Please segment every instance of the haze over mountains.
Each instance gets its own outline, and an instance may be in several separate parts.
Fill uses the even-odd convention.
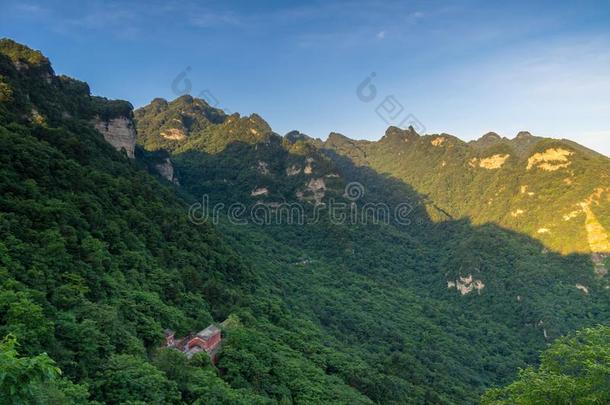
[[[259,115],[228,114],[188,95],[169,101],[158,99],[133,112],[130,103],[92,96],[86,83],[55,74],[44,55],[10,40],[0,40],[0,284],[0,335],[17,338],[19,355],[35,364],[49,362],[41,353],[47,353],[64,374],[27,379],[20,398],[47,403],[331,404],[478,403],[485,390],[515,381],[518,369],[538,364],[539,354],[558,338],[580,329],[610,323],[609,241],[610,219],[610,159],[570,141],[540,138],[524,132],[511,141],[490,133],[469,144],[447,134],[418,134],[415,130],[390,127],[378,142],[358,141],[333,132],[324,142],[295,131],[280,137]],[[161,348],[166,327],[182,336],[214,322],[222,326],[223,341],[216,365],[203,355],[188,359],[175,350]],[[360,215],[339,221],[321,214],[316,221],[288,222],[279,215],[285,204],[296,204],[309,219],[333,204],[343,204],[346,216],[354,210]],[[219,218],[192,215],[204,196],[222,212]],[[606,348],[608,328],[598,328],[579,341]],[[605,385],[587,387],[601,404],[609,395]],[[390,219],[365,209],[367,203],[390,207]],[[264,207],[263,214],[276,219],[257,223],[250,214],[252,207]],[[228,210],[236,202],[246,207],[236,219]],[[582,384],[566,385],[567,396],[580,392]],[[18,354],[3,349],[3,358],[16,359]]]

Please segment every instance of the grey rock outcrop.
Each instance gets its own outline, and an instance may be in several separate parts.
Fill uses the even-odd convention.
[[[126,117],[119,117],[106,120],[101,120],[100,118],[96,118],[93,122],[94,127],[104,136],[104,139],[119,151],[123,149],[126,151],[128,157],[132,159],[134,158],[134,154],[136,139],[136,133],[134,125],[131,119]]]
[[[171,182],[178,184],[178,180],[176,179],[173,164],[169,158],[165,158],[162,162],[155,165],[155,169],[162,177]]]

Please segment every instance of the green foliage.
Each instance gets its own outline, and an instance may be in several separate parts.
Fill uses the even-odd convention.
[[[12,90],[9,84],[4,82],[4,77],[0,75],[0,102],[10,102],[12,98]]]
[[[94,115],[125,114],[130,108],[128,103],[89,98],[88,87],[81,82],[53,77],[49,81],[26,70],[19,72],[10,64],[3,66],[17,95],[7,111],[0,111],[0,298],[0,334],[12,333],[21,340],[24,353],[34,356],[47,351],[71,380],[90,385],[95,396],[110,401],[144,400],[148,385],[161,384],[157,391],[151,390],[149,400],[178,401],[177,388],[147,362],[147,354],[162,344],[163,328],[171,327],[182,334],[203,328],[215,319],[224,319],[237,305],[247,305],[248,295],[240,291],[242,285],[252,289],[258,283],[250,270],[210,225],[195,226],[189,222],[183,201],[167,188],[148,175],[138,163],[129,162],[104,141],[88,122]],[[40,112],[55,117],[43,125],[17,119],[32,105],[25,102],[25,93]],[[140,386],[122,385],[111,377],[115,372],[136,377],[138,368],[143,369]]]
[[[198,404],[268,404],[272,402],[265,398],[243,389],[234,389],[219,376],[217,371],[213,366],[207,354],[199,353],[189,360],[181,353],[173,349],[162,349],[157,352],[152,362],[159,370],[163,371],[168,379],[176,383],[184,402]]]
[[[297,351],[284,342],[275,340],[259,330],[261,325],[257,329],[238,326],[228,329],[228,337],[223,347],[223,354],[218,366],[223,372],[224,377],[232,386],[255,391],[275,400],[279,403],[289,403],[314,404],[326,403],[347,404],[371,404],[372,402],[352,388],[346,386],[339,377],[327,375],[319,368],[312,364]],[[267,325],[263,330],[268,332],[275,331],[273,325]],[[294,338],[303,339],[295,335]]]
[[[0,343],[0,402],[8,404],[20,405],[31,404],[80,404],[85,403],[88,396],[87,387],[73,384],[67,380],[60,378],[61,370],[56,366],[54,361],[45,353],[30,357],[20,357],[16,351],[17,341],[13,335],[7,335]]]
[[[28,346],[32,352],[39,351],[43,349],[46,338],[52,331],[53,324],[45,318],[42,307],[33,302],[31,297],[28,293],[17,291],[12,291],[7,289],[0,292],[0,323],[0,334],[3,336],[10,333],[20,339],[21,341],[28,342]]]
[[[34,50],[7,38],[2,38],[0,41],[0,53],[6,55],[14,62],[21,62],[28,65],[35,66],[45,65],[49,66],[49,60],[39,51]]]
[[[180,395],[175,383],[167,379],[164,374],[149,363],[136,357],[128,355],[112,355],[100,374],[95,389],[95,396],[104,403],[117,404],[132,401],[140,401],[145,403],[162,405],[179,403]]]
[[[91,97],[91,108],[95,115],[99,116],[103,120],[107,120],[118,117],[131,117],[132,113],[133,107],[129,102],[121,100],[111,100],[101,97]]]
[[[61,395],[86,404],[89,386],[92,400],[112,403],[264,404],[475,403],[485,388],[513,380],[516,369],[536,362],[540,350],[551,340],[574,329],[608,321],[608,292],[592,273],[588,258],[547,252],[534,240],[492,225],[475,226],[464,220],[434,223],[422,206],[430,203],[406,184],[357,164],[363,156],[382,156],[337,135],[328,140],[338,152],[323,149],[322,142],[297,134],[282,139],[258,116],[229,116],[199,100],[184,96],[170,103],[159,99],[135,113],[141,145],[147,150],[130,161],[114,150],[90,124],[92,117],[131,116],[129,104],[90,96],[87,84],[14,63],[14,56],[0,53],[0,73],[11,91],[10,101],[0,103],[0,333],[18,336],[27,359],[48,353],[66,375],[52,383],[34,383],[31,393],[62,404]],[[412,225],[334,224],[327,219],[308,225],[237,226],[223,217],[218,225],[190,223],[186,209],[207,192],[215,202],[301,202],[311,214],[314,200],[304,189],[313,178],[326,181],[325,202],[332,198],[345,202],[342,191],[348,181],[358,181],[366,185],[364,202],[413,202]],[[223,320],[224,343],[216,366],[202,353],[189,360],[175,350],[161,349],[164,328],[176,329],[178,337]],[[183,187],[171,187],[146,173],[160,160],[170,156]],[[447,287],[447,282],[471,274],[485,283],[485,290],[463,296]],[[395,130],[384,147],[398,149],[405,142]],[[251,196],[252,189],[263,186],[270,190],[268,196]],[[184,138],[161,135],[172,129],[181,130]],[[574,288],[576,282],[589,286],[589,296]]]
[[[301,226],[237,226],[222,222],[220,227],[237,251],[250,260],[265,282],[242,328],[229,334],[219,365],[225,379],[234,386],[249,389],[282,402],[290,395],[305,400],[312,391],[322,393],[331,382],[318,383],[313,373],[297,377],[293,381],[308,381],[302,386],[293,385],[290,372],[301,359],[291,357],[298,352],[308,360],[297,368],[305,370],[309,361],[378,403],[426,402],[475,403],[486,386],[514,378],[515,369],[536,361],[538,351],[545,346],[545,333],[549,340],[596,320],[608,321],[607,294],[595,280],[588,257],[565,257],[545,250],[540,243],[492,225],[476,226],[466,221],[432,222],[423,206],[432,204],[407,185],[357,165],[361,145],[335,134],[326,144],[342,154],[321,149],[321,142],[296,134],[252,144],[248,128],[233,133],[234,141],[219,149],[208,147],[215,137],[211,132],[189,133],[189,137],[168,148],[182,186],[193,196],[207,195],[212,203],[301,203],[309,213],[313,206],[297,197],[311,179],[324,178],[327,185],[325,203],[331,198],[341,201],[346,182],[357,181],[367,186],[365,198],[357,204],[381,201],[393,204],[409,201],[414,205],[410,227],[335,225],[323,218],[318,223]],[[144,149],[162,147],[160,122],[167,122],[167,112],[198,116],[195,109],[181,99],[169,103],[157,101],[135,113],[139,126],[148,129],[138,138]],[[483,281],[486,289],[463,297],[454,290],[447,290],[447,282],[471,275]],[[412,142],[419,142],[419,134],[390,131],[386,152],[401,150],[405,135]],[[586,299],[573,285],[580,283],[595,287],[600,295]],[[267,195],[251,197],[252,189],[265,186],[269,191]],[[259,327],[276,337],[272,341],[256,332]],[[420,160],[425,160],[424,144],[431,140],[421,139]],[[312,401],[332,401],[323,394]],[[365,155],[376,156],[373,147]],[[303,172],[309,161],[311,172]]]
[[[607,198],[610,162],[608,158],[569,141],[539,138],[525,133],[511,140],[497,136],[487,136],[477,141],[467,143],[447,134],[421,136],[413,131],[389,128],[384,137],[376,142],[352,140],[337,134],[331,135],[323,147],[352,160],[355,164],[367,166],[379,173],[385,173],[412,186],[416,191],[426,197],[424,202],[432,219],[438,221],[467,218],[476,224],[492,223],[525,234],[542,241],[547,248],[566,254],[577,252],[586,253],[591,252],[584,225],[584,213],[578,210],[579,204],[587,200],[599,189],[606,190],[593,206],[607,214],[610,205]],[[531,156],[554,148],[558,148],[572,154],[568,157],[568,166],[549,171],[533,167],[528,170],[528,161]],[[494,168],[481,167],[481,160],[495,156],[509,156],[501,166]],[[577,216],[567,220],[563,218],[575,212]],[[539,229],[548,229],[547,233],[540,233]]]
[[[570,336],[558,339],[541,355],[541,364],[537,369],[528,368],[520,372],[518,380],[504,388],[491,389],[482,397],[482,403],[491,405],[512,404],[606,404],[610,402],[610,327],[603,326],[581,330]]]
[[[150,105],[135,111],[135,120],[138,127],[139,142],[146,150],[155,151],[161,149],[172,150],[189,150],[194,149],[204,152],[218,152],[224,149],[230,144],[237,141],[251,144],[268,141],[272,134],[271,128],[261,117],[255,114],[248,117],[241,117],[237,114],[227,115],[221,110],[209,106],[204,100],[185,95],[169,103],[162,99],[155,99]]]
[[[108,100],[102,97],[91,96],[89,86],[84,82],[65,76],[55,76],[49,61],[40,52],[35,51],[9,40],[0,40],[0,114],[0,123],[18,122],[22,123],[33,122],[40,125],[47,124],[58,126],[63,119],[70,117],[78,117],[84,119],[91,119],[97,116],[105,120],[118,117],[131,117],[133,108],[129,102],[118,100]]]

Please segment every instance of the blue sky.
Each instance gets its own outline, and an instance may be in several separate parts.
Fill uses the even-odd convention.
[[[366,1],[183,1],[56,1],[0,0],[0,34],[41,50],[52,59],[55,71],[87,81],[95,94],[129,100],[138,108],[157,96],[173,100],[189,84],[190,94],[204,96],[211,104],[240,114],[260,113],[279,134],[295,129],[323,139],[333,130],[358,139],[379,139],[388,125],[414,122],[430,133],[447,132],[469,141],[491,130],[511,138],[522,129],[537,135],[570,138],[610,156],[610,1]],[[373,73],[372,80],[361,85]]]

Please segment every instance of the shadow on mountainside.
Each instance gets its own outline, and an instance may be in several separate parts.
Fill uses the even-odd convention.
[[[329,221],[300,225],[275,224],[238,226],[222,220],[219,226],[234,248],[250,261],[267,287],[279,294],[291,310],[309,319],[346,347],[367,351],[366,357],[386,373],[409,380],[406,369],[419,364],[435,373],[462,373],[471,377],[473,386],[483,387],[511,380],[516,369],[537,361],[539,351],[551,340],[574,329],[610,321],[607,305],[609,293],[594,276],[589,256],[575,254],[566,256],[547,250],[540,242],[525,235],[490,224],[475,226],[466,219],[433,222],[426,211],[427,200],[403,182],[365,167],[357,166],[349,159],[331,154],[315,157],[312,174],[288,176],[285,170],[295,164],[305,165],[309,156],[289,154],[280,144],[250,144],[235,142],[217,154],[190,151],[172,156],[181,184],[196,203],[203,194],[226,205],[236,202],[251,203],[300,202],[313,211],[314,202],[300,201],[295,195],[314,178],[334,179],[334,183],[326,189],[325,199],[342,199],[345,185],[356,181],[365,187],[359,203],[383,202],[391,206],[406,202],[412,206],[408,225],[391,224],[334,224]],[[409,367],[392,364],[390,353],[396,356],[410,356]],[[453,362],[436,367],[428,363],[439,356]],[[270,190],[266,196],[252,196],[252,190],[261,186]],[[373,398],[367,387],[359,387]],[[339,179],[324,176],[339,174]],[[267,170],[259,170],[263,161]]]
[[[345,185],[355,181],[364,186],[364,193],[358,203],[385,203],[392,207],[407,202],[412,208],[407,224],[335,224],[328,220],[302,226],[281,224],[258,226],[250,224],[249,229],[256,229],[282,244],[303,252],[302,257],[334,264],[339,268],[365,275],[390,284],[396,282],[414,289],[419,295],[454,301],[465,308],[475,305],[477,311],[518,327],[529,325],[550,339],[595,321],[610,321],[605,304],[609,293],[595,275],[589,255],[570,254],[566,256],[548,250],[540,242],[525,235],[491,224],[476,226],[464,219],[433,222],[425,209],[435,209],[408,184],[387,175],[382,175],[367,167],[357,166],[349,159],[324,150],[327,160],[315,166],[311,175],[287,176],[286,169],[295,162],[305,162],[308,156],[290,154],[278,143],[252,145],[235,141],[221,152],[214,154],[189,151],[173,157],[182,184],[195,200],[210,194],[212,200],[229,204],[236,202],[250,203],[299,202],[313,210],[314,203],[301,201],[294,195],[313,178],[322,178],[335,173],[341,175],[334,185],[327,188],[325,198],[342,199]],[[252,188],[264,187],[270,191],[264,196],[251,196]],[[264,162],[269,166],[264,174],[259,169],[259,162]],[[325,157],[316,155],[316,162]]]

